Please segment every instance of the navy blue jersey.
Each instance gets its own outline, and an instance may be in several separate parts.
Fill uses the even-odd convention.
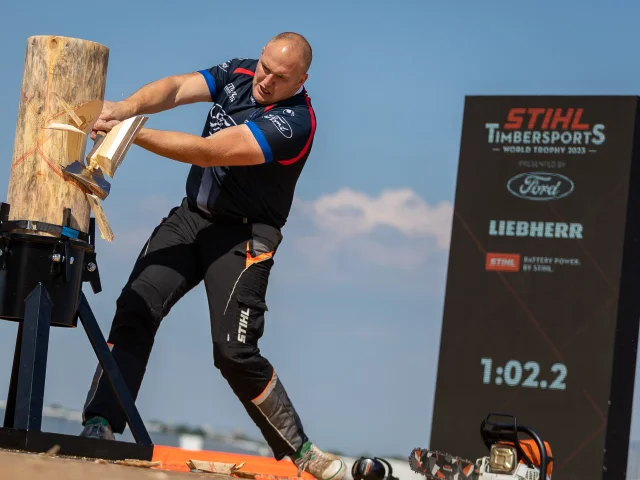
[[[281,229],[285,224],[291,208],[297,181],[311,151],[316,127],[315,114],[304,86],[292,97],[274,105],[261,105],[252,96],[252,82],[258,60],[237,58],[201,71],[208,84],[213,104],[207,116],[202,135],[206,137],[230,126],[246,124],[253,133],[265,156],[265,163],[251,166],[207,167],[192,166],[188,176],[186,190],[189,201],[206,214],[245,217],[254,222],[266,223]]]

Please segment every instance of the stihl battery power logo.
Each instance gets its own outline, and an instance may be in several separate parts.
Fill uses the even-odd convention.
[[[596,147],[604,144],[606,137],[604,131],[606,126],[601,123],[591,123],[585,119],[585,113],[583,108],[510,108],[505,123],[486,123],[487,141],[492,146],[494,151],[503,151],[507,153],[558,154],[583,154],[596,152]]]
[[[520,254],[493,253],[486,253],[486,262],[485,267],[487,271],[493,271],[516,272],[520,270]]]

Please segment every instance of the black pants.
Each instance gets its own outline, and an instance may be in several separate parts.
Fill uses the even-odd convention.
[[[108,339],[113,355],[133,397],[137,397],[159,325],[175,303],[203,280],[208,298],[213,346],[214,366],[218,368],[263,434],[278,460],[295,452],[307,439],[299,418],[271,364],[259,351],[258,342],[263,333],[266,291],[274,254],[282,238],[278,229],[262,224],[236,224],[207,220],[184,200],[155,229],[138,257],[131,274],[117,301],[117,307]],[[102,416],[108,420],[117,434],[124,431],[126,420],[115,399],[108,381],[99,365],[88,394],[83,414],[85,421],[92,416]]]

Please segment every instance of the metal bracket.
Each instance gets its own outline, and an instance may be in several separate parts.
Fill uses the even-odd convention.
[[[98,293],[102,291],[99,271],[96,259],[96,251],[85,252],[85,262],[82,277],[82,282],[89,282],[94,293]]]

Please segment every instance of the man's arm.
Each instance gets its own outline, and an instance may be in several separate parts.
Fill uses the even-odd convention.
[[[220,166],[256,165],[265,163],[265,157],[259,144],[251,130],[246,125],[242,124],[223,129],[211,136],[206,138],[185,133],[170,131],[166,131],[143,128],[135,138],[134,143],[141,147],[158,155],[181,162],[203,167]]]
[[[178,161],[203,167],[214,166],[245,166],[276,162],[285,166],[293,164],[308,154],[315,135],[316,125],[315,113],[309,102],[307,107],[275,108],[249,122],[239,125],[225,128],[206,138],[184,133],[146,129],[141,130],[133,141],[139,146],[159,155]]]
[[[105,101],[102,112],[93,127],[91,138],[95,138],[95,131],[108,131],[119,122],[131,117],[138,115],[158,113],[182,105],[203,101],[211,101],[211,94],[206,80],[200,72],[169,76],[152,82],[144,86],[125,99],[118,102],[111,102]]]
[[[202,74],[195,72],[185,74],[166,77],[148,84],[139,89],[126,99],[120,102],[128,114],[128,118],[136,115],[157,113],[174,108],[181,105],[204,101],[211,101],[210,92],[206,81]]]

